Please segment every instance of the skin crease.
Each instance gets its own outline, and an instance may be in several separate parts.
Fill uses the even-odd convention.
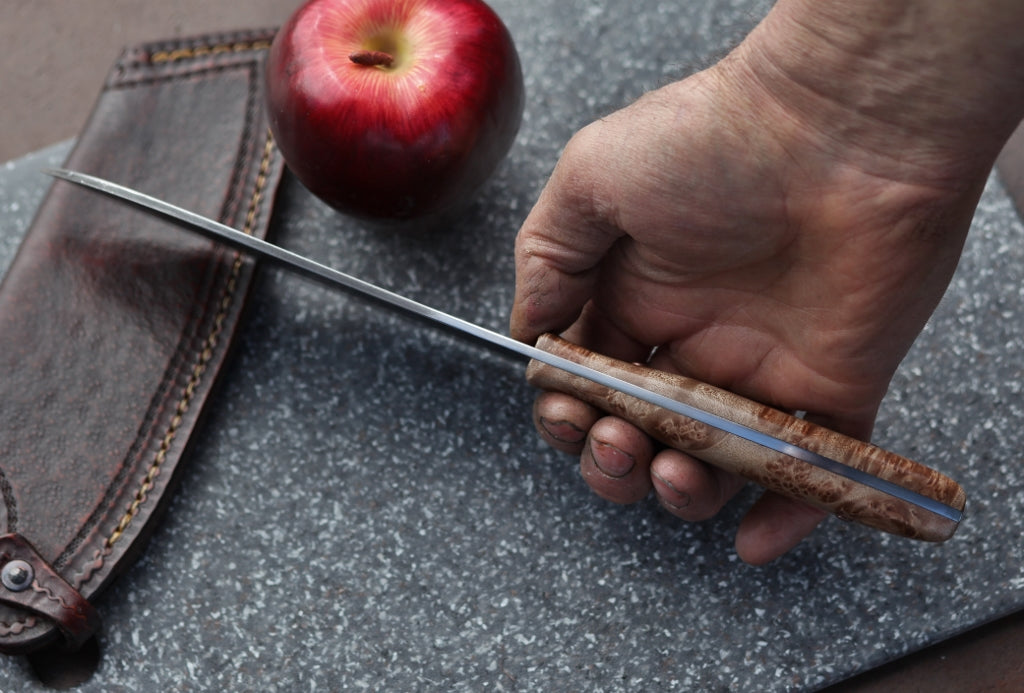
[[[780,0],[764,20],[725,60],[703,72],[645,95],[638,102],[582,129],[570,142],[516,239],[516,295],[510,322],[512,335],[531,344],[543,331],[563,332],[567,339],[619,359],[642,362],[656,346],[651,366],[697,378],[785,410],[802,410],[816,423],[866,441],[891,377],[945,290],[958,261],[971,220],[996,155],[1024,113],[1024,44],[1016,28],[1024,24],[1024,2],[986,0],[966,6],[949,0],[847,2]],[[538,432],[554,448],[580,456],[582,476],[599,496],[620,503],[637,502],[653,489],[666,510],[688,521],[711,518],[744,485],[742,480],[673,450],[660,450],[633,426],[564,395],[544,392],[533,409]],[[736,551],[745,562],[759,565],[780,557],[811,532],[825,515],[801,503],[765,492],[737,528]]]

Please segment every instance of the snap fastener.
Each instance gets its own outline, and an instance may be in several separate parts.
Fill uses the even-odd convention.
[[[9,590],[13,592],[20,592],[29,588],[34,578],[34,571],[31,565],[27,562],[23,560],[10,560],[0,571],[0,582]]]

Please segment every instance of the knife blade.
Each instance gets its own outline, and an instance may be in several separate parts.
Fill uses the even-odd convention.
[[[742,476],[776,492],[818,506],[838,516],[899,535],[931,541],[948,540],[962,520],[967,495],[956,482],[938,472],[913,461],[699,381],[611,359],[550,335],[543,335],[535,345],[529,345],[408,298],[142,192],[88,174],[61,169],[49,169],[48,175],[103,193],[241,251],[258,256],[332,286],[348,290],[528,359],[527,380],[537,387],[565,392],[631,421],[663,443]]]

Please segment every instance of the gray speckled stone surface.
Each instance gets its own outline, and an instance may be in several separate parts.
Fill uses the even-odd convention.
[[[98,603],[104,619],[101,666],[81,691],[585,690],[782,691],[818,688],[1024,606],[1022,352],[1024,293],[1024,229],[994,176],[981,203],[960,270],[945,300],[899,372],[880,414],[876,442],[937,467],[961,481],[969,494],[968,516],[954,540],[939,546],[914,543],[832,520],[793,553],[764,569],[741,565],[731,551],[733,527],[754,493],[745,494],[715,521],[686,525],[647,503],[621,509],[589,495],[570,460],[544,449],[533,436],[521,366],[479,346],[269,268],[254,286],[252,310],[169,512],[140,561]],[[452,232],[430,240],[375,233],[328,212],[289,179],[281,190],[276,241],[489,327],[502,330],[512,294],[512,238],[567,139],[579,126],[719,56],[761,17],[766,3],[538,2],[494,0],[522,52],[529,98],[523,129],[510,158]],[[47,184],[38,167],[61,161],[66,144],[0,167],[0,269],[6,268]],[[40,690],[22,659],[1,659],[0,690]]]

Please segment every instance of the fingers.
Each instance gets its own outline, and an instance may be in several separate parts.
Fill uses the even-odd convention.
[[[581,401],[558,392],[541,392],[534,401],[533,418],[536,429],[544,441],[557,450],[571,454],[580,454],[583,450],[586,438],[591,428],[604,414],[599,410]]]
[[[645,498],[651,490],[650,463],[654,453],[654,447],[648,436],[627,422],[614,417],[605,417],[596,422],[591,430],[581,456],[581,472],[585,481],[596,494],[605,499],[616,503],[625,504],[635,503]]]
[[[600,123],[584,129],[570,141],[540,197],[517,235],[515,247],[516,280],[514,300],[510,318],[510,332],[513,337],[532,344],[542,332],[562,330],[574,321],[594,291],[600,262],[621,234],[604,216],[602,210],[593,209],[595,199],[604,198],[595,190],[602,186],[597,177],[608,168],[596,161],[603,149],[588,145]]]
[[[673,449],[656,451],[654,443],[646,434],[624,420],[605,415],[593,407],[562,393],[546,392],[538,396],[534,406],[534,421],[539,433],[548,444],[564,453],[579,454],[582,478],[597,495],[612,502],[626,504],[640,501],[654,489],[662,506],[672,514],[689,521],[702,521],[712,517],[745,485],[743,480]]]
[[[643,433],[623,420],[607,416],[597,409],[570,396],[555,392],[544,392],[537,397],[534,407],[534,423],[542,438],[555,449],[580,456],[581,473],[585,481],[597,495],[613,502],[625,504],[637,502],[647,496],[651,488],[649,469],[654,450],[653,442]]]
[[[737,533],[735,544],[737,553],[742,560],[753,565],[762,565],[783,555],[808,536],[828,514],[824,511],[771,492],[766,492],[752,507],[744,518]]]
[[[702,521],[712,517],[744,486],[744,481],[738,477],[706,464],[680,451],[669,449],[659,453],[652,463],[651,474],[655,491],[662,506],[672,514],[689,521]]]
[[[539,395],[534,406],[534,424],[544,440],[559,451],[579,455],[582,478],[598,496],[615,503],[628,504],[643,500],[653,489],[661,505],[670,513],[686,521],[704,521],[716,515],[745,485],[744,480],[674,449],[656,450],[650,438],[628,422],[604,414],[591,406],[562,393],[546,392]],[[812,532],[828,513],[767,491],[749,510],[738,529],[735,545],[738,556],[751,565],[762,565],[782,556]]]

